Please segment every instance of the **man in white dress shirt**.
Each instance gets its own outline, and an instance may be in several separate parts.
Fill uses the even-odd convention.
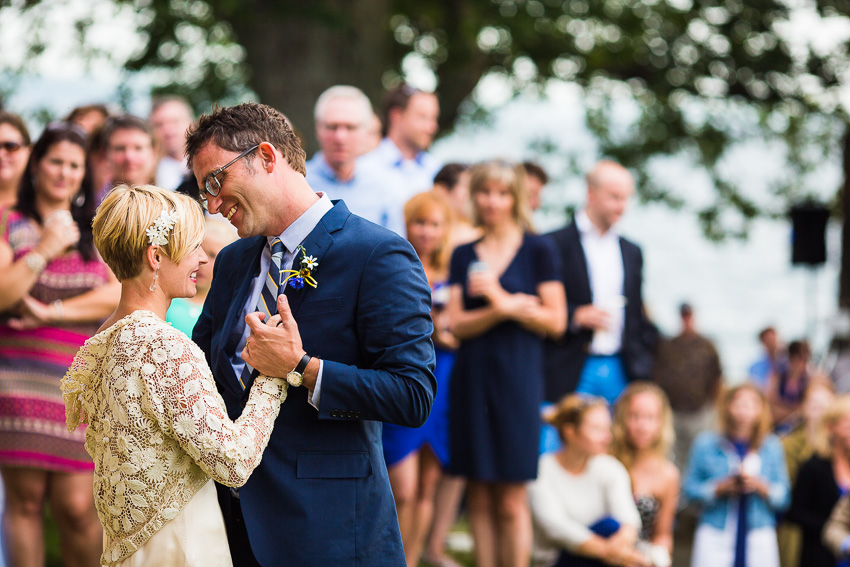
[[[390,215],[388,211],[391,204],[389,189],[374,175],[365,175],[357,161],[364,144],[368,126],[374,115],[370,101],[362,91],[353,86],[336,85],[323,92],[317,100],[314,112],[316,133],[320,148],[306,164],[307,170],[306,180],[315,191],[323,193],[333,200],[342,199],[351,212],[378,224],[384,224]]]
[[[405,237],[406,233],[403,212],[404,203],[416,194],[433,188],[433,180],[440,167],[438,162],[427,152],[438,131],[439,104],[436,95],[413,88],[405,84],[388,93],[385,104],[385,117],[387,134],[375,150],[363,156],[358,163],[358,168],[383,187],[389,188],[387,216],[375,222]]]
[[[563,275],[568,301],[569,328],[563,339],[547,344],[546,401],[554,404],[565,394],[575,391],[601,396],[613,403],[630,380],[647,379],[650,375],[655,329],[645,316],[642,297],[642,254],[639,247],[619,235],[616,226],[634,193],[634,180],[628,170],[613,161],[604,160],[597,163],[587,175],[587,201],[585,207],[576,214],[574,222],[564,228],[549,235],[558,250],[563,266]]]
[[[165,96],[154,99],[149,120],[161,154],[156,170],[156,185],[169,190],[175,190],[184,180],[189,171],[186,165],[186,160],[184,156],[186,133],[189,128],[194,122],[194,111],[185,99],[175,96]]]

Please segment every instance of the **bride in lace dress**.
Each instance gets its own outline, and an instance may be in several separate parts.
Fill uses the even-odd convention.
[[[212,480],[235,488],[244,484],[260,460],[287,389],[285,379],[259,376],[253,383],[245,410],[236,421],[230,421],[202,351],[185,335],[163,321],[172,298],[194,296],[196,271],[207,259],[200,245],[204,237],[204,218],[199,205],[188,197],[150,186],[134,187],[118,186],[105,198],[93,222],[95,246],[123,285],[118,309],[80,350],[62,383],[69,431],[87,423],[85,447],[95,461],[94,496],[105,536],[102,565],[127,567],[143,565],[230,566],[231,562],[224,525]]]

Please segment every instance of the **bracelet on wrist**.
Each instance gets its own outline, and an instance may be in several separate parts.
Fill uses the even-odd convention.
[[[56,321],[61,322],[64,318],[64,310],[63,303],[61,299],[57,299],[52,303],[55,313]]]
[[[30,270],[36,274],[40,274],[47,267],[47,260],[42,254],[34,250],[32,250],[23,256],[23,260],[25,264]]]

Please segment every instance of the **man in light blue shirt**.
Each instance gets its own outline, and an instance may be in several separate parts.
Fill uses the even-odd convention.
[[[373,115],[371,103],[363,92],[352,86],[337,85],[326,90],[317,100],[314,112],[317,138],[321,149],[306,163],[307,171],[306,180],[315,191],[324,193],[332,200],[343,199],[350,211],[366,219],[386,227],[390,218],[389,210],[391,202],[388,189],[373,176],[363,175],[357,161],[366,133],[366,128]]]
[[[438,130],[439,104],[436,96],[413,88],[407,85],[403,85],[388,93],[385,106],[385,117],[387,128],[387,135],[376,149],[362,157],[357,164],[358,170],[388,189],[386,199],[388,219],[380,224],[404,236],[406,232],[403,213],[404,204],[414,195],[432,188],[434,177],[439,169],[439,163],[427,152]]]

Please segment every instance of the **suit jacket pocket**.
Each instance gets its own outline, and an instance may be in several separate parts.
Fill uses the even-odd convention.
[[[355,478],[365,478],[372,474],[371,460],[368,452],[302,452],[297,454],[297,463],[296,476],[303,479],[314,478],[334,479]]]
[[[311,301],[305,301],[297,308],[297,316],[303,316],[338,311],[342,308],[342,297],[335,297]]]

